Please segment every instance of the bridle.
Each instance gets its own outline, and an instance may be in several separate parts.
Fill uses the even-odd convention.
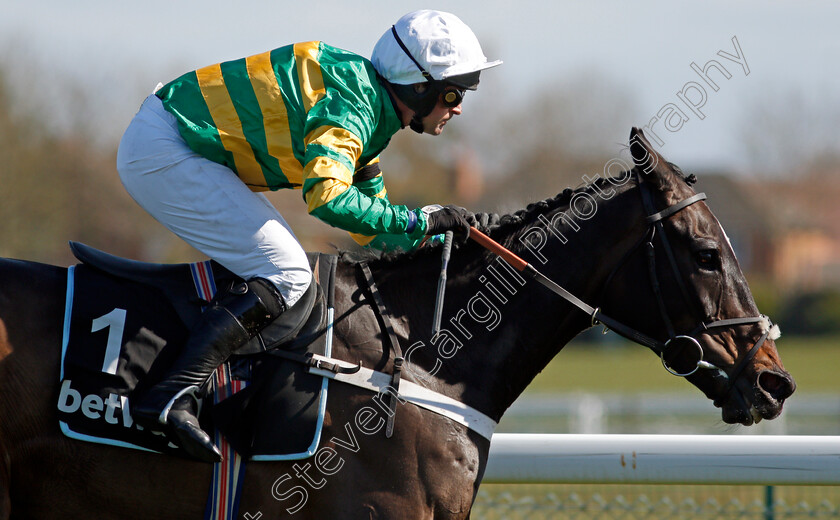
[[[656,266],[656,238],[658,237],[683,298],[688,305],[692,306],[687,287],[679,269],[671,246],[664,229],[663,221],[696,203],[706,199],[705,193],[698,193],[660,211],[656,211],[649,186],[637,177],[639,187],[646,216],[647,231],[607,278],[604,291],[613,277],[620,269],[631,255],[640,248],[644,247],[647,260],[651,289],[656,299],[660,315],[665,325],[669,339],[663,342],[647,336],[606,316],[597,308],[584,309],[579,305],[575,305],[590,314],[593,326],[600,323],[617,333],[652,350],[658,354],[665,369],[676,376],[685,377],[692,375],[701,368],[716,370],[729,380],[726,395],[730,392],[736,381],[748,364],[755,356],[768,337],[770,328],[769,320],[766,316],[744,317],[725,319],[698,319],[699,323],[693,330],[685,334],[677,334],[668,312],[662,292]],[[734,367],[730,373],[704,359],[704,350],[696,336],[714,329],[720,329],[742,325],[759,324],[763,322],[767,323],[767,328],[749,351],[735,363]],[[695,349],[697,362],[689,364],[685,370],[676,370],[673,365],[677,354],[683,352],[687,349]]]
[[[601,325],[634,342],[647,347],[659,355],[664,367],[672,374],[682,377],[690,376],[700,369],[712,369],[728,380],[724,396],[728,396],[738,378],[769,336],[771,328],[770,320],[765,316],[744,317],[724,319],[700,318],[696,327],[686,334],[677,334],[667,310],[660,286],[656,265],[655,241],[658,236],[684,299],[691,306],[688,290],[680,272],[672,249],[664,230],[663,221],[696,203],[706,199],[705,193],[698,193],[660,211],[656,212],[649,186],[642,181],[637,170],[637,181],[646,215],[645,221],[648,226],[644,235],[624,256],[607,278],[602,290],[602,296],[616,274],[639,248],[645,246],[651,287],[656,298],[661,317],[666,327],[668,339],[663,342],[648,336],[604,314],[599,307],[591,306],[541,273],[536,268],[474,228],[470,232],[470,238],[501,257],[524,275],[534,279],[591,317],[592,326]],[[767,324],[761,329],[762,335],[745,355],[736,361],[731,372],[727,373],[724,369],[705,360],[703,347],[695,336],[715,329],[756,324]],[[686,347],[695,351],[696,362],[689,364],[689,368],[682,370],[674,369],[673,362],[678,354],[684,353]],[[714,404],[720,405],[721,397]]]

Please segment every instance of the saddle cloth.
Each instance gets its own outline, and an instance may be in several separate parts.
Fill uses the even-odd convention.
[[[155,434],[139,426],[130,415],[130,401],[160,379],[177,356],[204,304],[221,284],[230,283],[237,278],[214,262],[168,265],[143,263],[117,258],[79,244],[71,244],[75,254],[83,263],[69,268],[57,409],[62,432],[69,438],[156,452],[179,454],[179,449],[162,434]],[[305,297],[262,333],[262,341],[252,341],[244,350],[255,355],[235,356],[222,369],[244,389],[230,395],[230,389],[211,388],[200,413],[201,426],[211,433],[216,427],[241,455],[259,460],[301,459],[316,453],[320,439],[327,394],[326,378],[309,374],[303,365],[270,355],[273,347],[301,354],[308,352],[330,356],[331,341],[332,295],[336,256],[315,253],[309,255],[315,281]],[[224,398],[214,405],[212,392],[219,390]]]

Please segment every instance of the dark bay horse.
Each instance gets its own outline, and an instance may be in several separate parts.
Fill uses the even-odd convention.
[[[678,350],[701,348],[704,368],[686,377],[721,409],[724,422],[747,425],[777,416],[796,386],[780,360],[766,321],[729,322],[760,315],[722,228],[679,170],[656,154],[639,130],[631,132],[631,152],[635,164],[624,173],[557,196],[503,218],[487,233],[577,297],[638,332],[664,343],[675,335],[692,336]],[[0,263],[0,519],[175,519],[202,518],[212,466],[173,457],[65,439],[58,429],[57,404],[66,268],[4,259]],[[406,356],[403,378],[460,401],[497,420],[567,342],[592,324],[593,318],[533,281],[520,278],[479,245],[469,243],[453,251],[441,335],[430,337],[441,250],[432,247],[407,255],[371,260],[369,264]],[[486,465],[489,440],[442,416],[409,404],[398,404],[393,437],[384,437],[381,417],[369,413],[373,393],[332,381],[321,450],[308,461],[249,463],[238,518],[381,519],[467,519]],[[338,266],[333,356],[389,373],[395,356],[388,349],[357,263],[345,258]],[[640,192],[649,193],[649,210]],[[701,323],[724,324],[705,329]],[[671,358],[673,370],[681,354]]]

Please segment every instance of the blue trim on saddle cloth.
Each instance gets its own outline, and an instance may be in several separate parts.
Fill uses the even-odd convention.
[[[81,434],[70,429],[69,425],[63,421],[59,421],[60,429],[66,437],[87,442],[102,444],[126,448],[130,448],[151,453],[159,454],[160,452],[146,448],[127,442]]]
[[[305,452],[295,454],[273,455],[255,455],[250,458],[254,461],[267,461],[298,460],[308,458],[315,454],[319,446],[324,423],[327,400],[329,379],[324,377],[322,382],[316,428],[312,443]],[[334,308],[330,307],[327,310],[327,319],[325,339],[325,356],[330,357],[332,354],[332,348],[334,317]]]
[[[64,377],[65,357],[69,343],[70,333],[70,328],[73,305],[75,286],[75,266],[70,266],[68,270],[64,320],[63,329],[62,346],[59,381],[63,381]],[[119,447],[135,449],[152,453],[159,453],[159,452],[130,443],[123,441],[116,440],[79,433],[71,429],[69,425],[64,421],[59,420],[60,430],[66,437],[87,442],[109,445]]]
[[[227,441],[217,442],[226,449],[223,462],[215,465],[213,481],[209,490],[205,514],[206,520],[235,520],[237,516],[247,461],[233,451]],[[70,346],[74,306],[79,304],[81,276],[82,271],[78,271],[78,282],[76,266],[70,266],[68,270],[62,338],[60,376],[60,383],[67,376],[66,361]],[[307,450],[300,453],[279,455],[257,455],[251,458],[256,461],[300,460],[313,456],[318,449],[323,432],[327,399],[328,379],[323,377],[313,439]],[[190,263],[190,272],[197,296],[207,301],[211,300],[217,288],[211,262]],[[71,425],[59,418],[60,429],[66,437],[77,440],[139,450],[149,453],[161,452],[122,440],[117,440],[74,431]],[[327,307],[327,330],[324,336],[324,355],[328,356],[332,354],[334,308]],[[126,398],[121,397],[120,409],[128,409],[128,403]],[[233,381],[234,385],[242,386],[243,381]],[[231,389],[226,389],[227,396],[232,394]]]
[[[74,292],[74,280],[75,266],[70,266],[68,269],[65,308],[63,328],[62,347],[60,370],[60,376],[59,381],[64,380],[64,362],[66,353],[69,343],[71,316]]]

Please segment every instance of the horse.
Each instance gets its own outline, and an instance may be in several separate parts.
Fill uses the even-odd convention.
[[[471,240],[456,246],[451,256],[441,332],[430,338],[441,252],[435,245],[409,253],[364,259],[390,315],[393,333],[405,351],[402,379],[466,404],[496,421],[558,352],[577,335],[597,323],[614,324],[631,338],[647,338],[669,370],[683,376],[717,406],[725,423],[748,425],[778,416],[796,384],[782,364],[767,320],[760,315],[728,239],[703,198],[691,187],[691,179],[657,153],[637,128],[630,135],[632,162],[619,176],[607,176],[504,216],[483,230],[496,242],[539,268],[539,273],[597,311],[584,313],[579,306],[501,264],[495,255]],[[0,270],[0,519],[181,519],[202,517],[213,466],[172,456],[86,443],[66,438],[59,432],[56,405],[66,268],[4,258]],[[408,402],[398,401],[391,437],[382,434],[384,415],[371,405],[374,393],[331,381],[321,450],[311,460],[248,463],[240,504],[240,518],[367,519],[467,519],[487,464],[490,439],[461,424]],[[365,283],[359,258],[341,257],[336,272],[333,357],[391,374],[396,356],[377,320],[380,312]]]

